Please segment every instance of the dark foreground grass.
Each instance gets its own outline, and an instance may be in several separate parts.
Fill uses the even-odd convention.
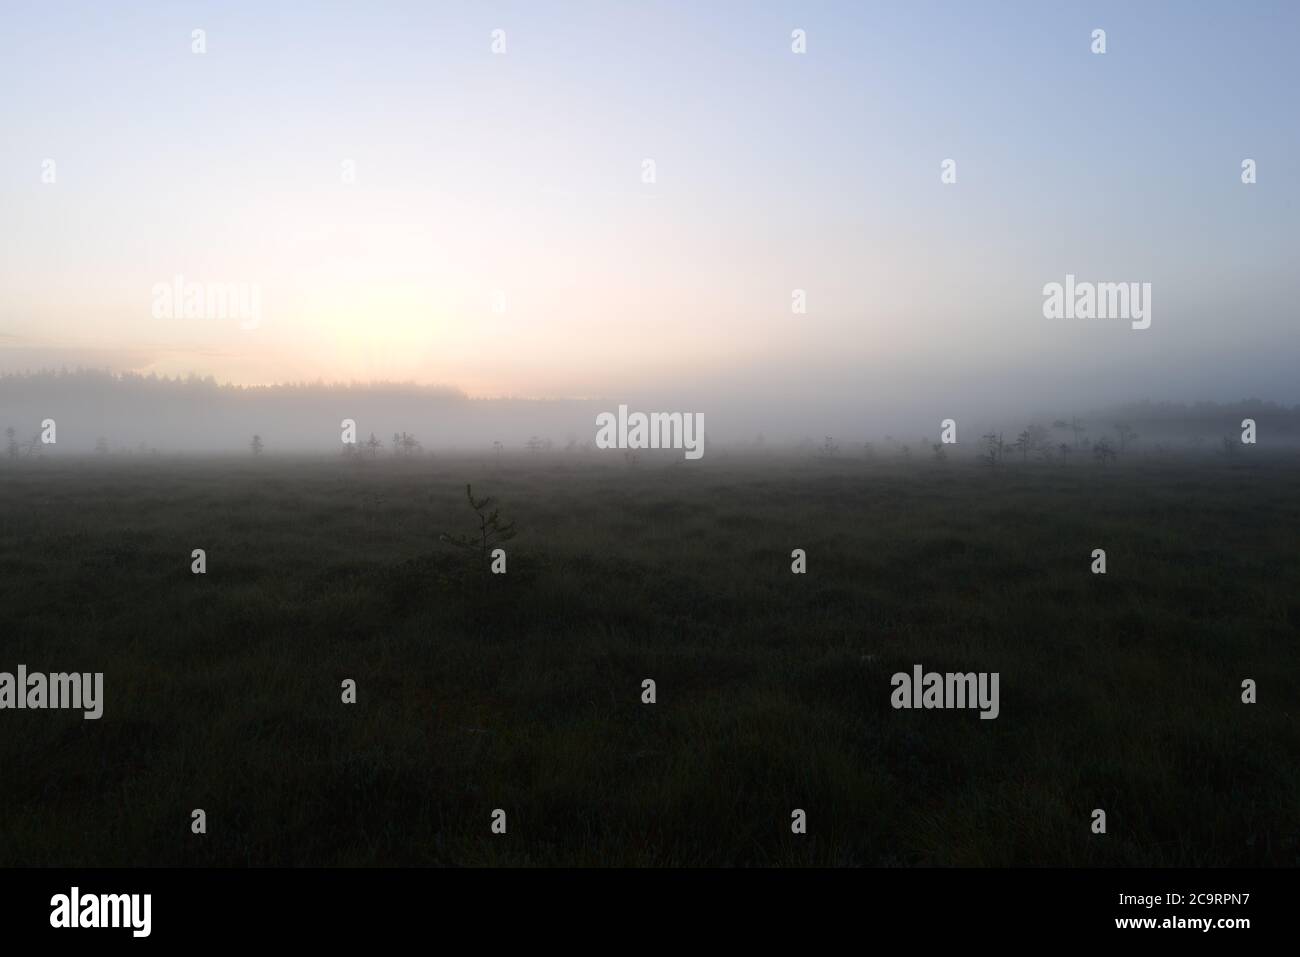
[[[105,717],[95,722],[67,712],[0,711],[0,865],[379,864],[1294,865],[1300,861],[1300,673],[1297,638],[1300,621],[1300,463],[1178,461],[1013,468],[721,459],[626,468],[557,456],[499,463],[470,456],[413,462],[253,461],[11,463],[0,468],[0,670],[105,672]],[[918,663],[938,671],[1000,671],[1001,717],[981,722],[974,711],[893,711],[889,676]],[[506,576],[486,576],[436,537],[472,530],[465,481],[519,522]],[[1090,551],[1107,549],[1109,574],[1090,575]],[[207,549],[208,575],[190,574],[191,549]],[[792,548],[808,550],[808,574],[790,574]],[[791,809],[807,810],[808,835],[790,834]],[[1240,703],[1241,680],[1259,682],[1259,704]],[[207,811],[208,834],[190,834],[191,809]],[[492,809],[507,810],[508,834],[490,834]],[[358,704],[339,702],[344,677],[358,681]],[[1092,809],[1107,810],[1108,834],[1089,832]],[[645,677],[657,680],[658,704],[640,704]]]

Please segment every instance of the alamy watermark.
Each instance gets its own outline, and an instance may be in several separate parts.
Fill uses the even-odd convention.
[[[1151,282],[1076,282],[1074,274],[1066,274],[1065,283],[1050,282],[1043,286],[1043,316],[1050,319],[1131,319],[1131,328],[1141,330],[1149,328],[1151,323]]]
[[[103,673],[29,673],[25,665],[19,664],[16,673],[0,672],[0,709],[60,709],[83,710],[83,719],[96,720],[103,715]]]
[[[187,282],[182,274],[176,274],[171,282],[156,283],[152,288],[152,316],[156,319],[197,319],[238,320],[241,329],[250,330],[258,328],[262,317],[262,301],[260,284],[243,282]]]
[[[595,439],[596,446],[601,449],[684,449],[686,460],[699,460],[704,452],[704,430],[703,413],[628,412],[628,405],[620,404],[617,413],[601,412],[596,417],[597,433]]]
[[[151,894],[82,894],[78,886],[72,886],[68,894],[56,894],[50,898],[51,909],[50,924],[52,928],[129,928],[135,938],[149,937],[151,930]]]
[[[895,709],[980,709],[980,720],[996,719],[1000,713],[999,696],[1000,673],[977,672],[953,673],[923,672],[922,665],[917,664],[910,675],[905,672],[895,673],[891,679],[891,705]]]

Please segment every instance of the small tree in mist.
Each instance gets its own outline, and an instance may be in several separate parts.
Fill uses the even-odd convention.
[[[1020,434],[1011,446],[1022,454],[1022,461],[1027,462],[1028,455],[1032,453],[1043,456],[1049,448],[1049,432],[1044,426],[1037,424],[1031,424]]]
[[[1056,447],[1063,463],[1068,464],[1068,458],[1073,450],[1071,446],[1067,443],[1063,442]]]
[[[473,496],[471,484],[466,484],[466,495],[469,506],[475,512],[478,524],[478,529],[475,535],[455,535],[445,533],[439,536],[441,541],[469,551],[478,552],[484,567],[488,565],[491,551],[500,544],[516,536],[515,521],[503,522],[495,498],[487,497],[478,500]]]
[[[823,445],[819,448],[818,454],[822,458],[832,458],[838,455],[839,448],[830,435],[824,437]]]
[[[941,463],[946,461],[947,456],[943,443],[932,443],[931,445],[934,462]]]
[[[422,451],[422,447],[418,440],[412,435],[402,432],[399,440],[395,434],[394,455],[400,455],[407,458],[414,457]]]
[[[367,453],[372,459],[377,458],[379,453],[383,446],[383,442],[377,438],[373,431],[364,445]]]
[[[264,449],[264,444],[260,434],[254,434],[250,443],[250,447],[252,454],[256,457],[261,455]]]
[[[1236,457],[1238,450],[1238,443],[1230,436],[1223,436],[1221,448],[1224,456],[1231,459]]]
[[[19,444],[16,439],[16,433],[14,427],[8,427],[5,432],[6,440],[6,453],[9,458],[18,458],[20,450]]]
[[[1138,436],[1129,424],[1125,423],[1116,423],[1114,427],[1116,431],[1119,443],[1119,452],[1125,451],[1127,447],[1135,442]]]
[[[1003,433],[988,433],[981,437],[985,450],[979,455],[979,460],[990,467],[995,467],[1001,464],[1005,454],[1006,448],[1003,438]]]
[[[96,442],[95,448],[95,452],[100,455],[107,455],[109,451],[108,443],[104,437],[99,437]]]
[[[1114,462],[1117,458],[1117,453],[1105,438],[1095,443],[1092,448],[1094,461],[1104,466],[1107,462]]]

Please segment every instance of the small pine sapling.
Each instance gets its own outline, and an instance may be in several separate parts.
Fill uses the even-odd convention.
[[[483,565],[487,566],[492,550],[500,544],[513,538],[516,534],[515,521],[502,522],[495,500],[491,497],[476,499],[472,494],[472,487],[467,482],[466,493],[469,506],[475,511],[479,525],[477,536],[454,535],[445,533],[439,536],[441,541],[471,551],[479,552]]]

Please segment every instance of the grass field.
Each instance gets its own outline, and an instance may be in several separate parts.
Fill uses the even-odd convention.
[[[409,462],[130,459],[0,463],[0,671],[104,671],[104,718],[54,711],[0,711],[0,865],[820,864],[844,865],[1294,865],[1300,862],[1300,459],[1233,463],[1208,457],[983,468],[977,464],[721,457],[635,466],[556,454],[507,459],[444,456]],[[889,677],[920,663],[928,670],[1000,672],[1000,717],[984,721],[973,711],[893,710]],[[505,576],[493,576],[437,536],[474,530],[465,482],[518,523]],[[1092,548],[1107,549],[1108,574],[1090,574]],[[791,574],[791,549],[807,550],[808,574]],[[192,549],[207,550],[207,575],[190,573]],[[1259,703],[1241,703],[1242,679],[1258,681]],[[492,809],[507,811],[508,834],[490,833]],[[207,811],[208,834],[191,834],[193,808]],[[807,811],[808,834],[791,834],[793,808]],[[1092,809],[1107,811],[1107,834],[1090,833]],[[358,703],[340,702],[342,679],[356,679]],[[657,681],[658,703],[641,704],[642,679]]]

